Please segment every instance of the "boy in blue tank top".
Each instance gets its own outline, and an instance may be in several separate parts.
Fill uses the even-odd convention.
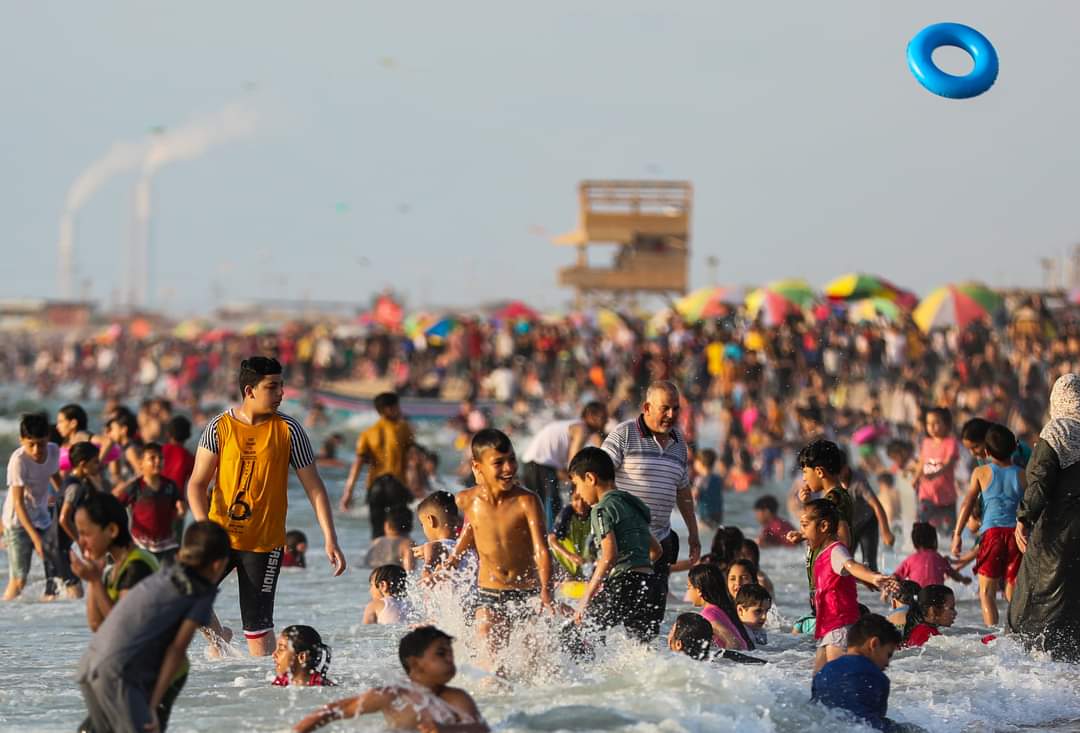
[[[1007,598],[1011,598],[1021,558],[1014,536],[1017,509],[1026,487],[1023,471],[1011,461],[1016,447],[1016,439],[1012,432],[1002,425],[994,424],[987,429],[985,444],[986,454],[989,462],[976,468],[972,473],[970,487],[962,505],[953,539],[952,552],[954,556],[959,555],[962,548],[961,532],[975,506],[982,501],[982,530],[976,567],[979,583],[979,593],[984,624],[996,627],[999,618],[996,603],[996,597],[1003,579]]]

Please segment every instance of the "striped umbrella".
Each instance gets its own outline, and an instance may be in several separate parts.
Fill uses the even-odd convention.
[[[923,332],[928,332],[935,328],[954,326],[963,328],[979,320],[988,320],[1002,308],[1004,303],[1003,297],[983,285],[976,283],[962,283],[964,284],[947,285],[932,292],[920,303],[913,313],[913,320]]]
[[[804,279],[792,278],[771,283],[750,293],[745,300],[750,317],[757,318],[761,313],[767,325],[777,325],[792,316],[801,316],[805,309],[811,308],[816,299],[814,291]]]
[[[744,289],[738,288],[714,287],[707,287],[695,291],[683,297],[675,303],[675,309],[686,321],[695,322],[724,316],[730,310],[730,306],[738,303],[744,299],[745,295]]]
[[[834,280],[825,286],[826,297],[834,301],[855,301],[878,297],[887,299],[898,303],[906,309],[911,309],[917,304],[917,298],[913,294],[895,285],[884,278],[874,275],[862,273],[849,273]]]
[[[848,320],[854,323],[872,322],[881,318],[891,323],[899,322],[902,315],[902,308],[894,301],[884,297],[874,297],[860,300],[851,303],[848,309]]]

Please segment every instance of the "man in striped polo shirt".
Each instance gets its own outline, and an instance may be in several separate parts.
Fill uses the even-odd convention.
[[[657,628],[662,621],[666,606],[669,568],[678,558],[679,540],[670,523],[672,509],[677,506],[688,528],[689,559],[693,565],[699,560],[701,547],[688,470],[688,445],[675,426],[679,417],[680,399],[677,387],[671,381],[658,381],[649,385],[640,416],[620,424],[607,437],[601,447],[612,457],[616,469],[615,480],[616,488],[638,497],[649,507],[651,514],[650,530],[665,552],[654,565],[654,570],[661,578],[662,596],[657,597]]]

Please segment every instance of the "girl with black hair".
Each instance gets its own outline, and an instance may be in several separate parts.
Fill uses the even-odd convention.
[[[688,580],[690,601],[696,606],[702,606],[700,614],[710,622],[714,631],[714,642],[723,649],[752,650],[754,646],[752,639],[740,620],[733,602],[728,593],[726,586],[724,573],[714,565],[699,564],[690,569]]]
[[[939,627],[951,627],[957,615],[955,604],[955,597],[952,590],[943,585],[928,585],[920,590],[917,603],[909,610],[902,634],[904,647],[915,647],[924,645],[930,638],[941,634]]]
[[[87,584],[86,614],[89,628],[95,632],[118,602],[138,583],[158,570],[160,565],[153,554],[136,546],[129,532],[127,511],[116,498],[106,492],[95,492],[88,495],[76,508],[74,518],[81,556],[72,551],[70,555],[72,572]]]
[[[275,667],[275,676],[272,686],[332,686],[336,684],[327,677],[331,659],[331,648],[324,643],[316,630],[306,625],[293,625],[287,627],[279,634],[273,656]]]

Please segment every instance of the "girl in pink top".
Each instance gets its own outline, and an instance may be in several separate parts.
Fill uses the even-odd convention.
[[[715,644],[721,648],[737,650],[750,650],[755,648],[750,636],[739,619],[733,602],[726,589],[724,574],[718,567],[710,564],[699,564],[690,569],[688,577],[689,600],[696,606],[702,607],[700,614],[709,621],[713,628]]]
[[[800,527],[810,552],[816,554],[812,570],[813,608],[816,616],[815,635],[817,646],[815,661],[815,674],[827,663],[847,653],[847,630],[859,618],[856,579],[889,593],[896,592],[900,586],[896,579],[875,572],[852,559],[851,554],[837,536],[840,519],[836,504],[826,499],[817,499],[806,503],[800,518]]]
[[[918,519],[932,524],[950,533],[955,525],[957,494],[956,490],[955,469],[959,454],[959,443],[952,435],[952,419],[950,411],[945,408],[932,408],[926,414],[926,429],[928,434],[921,443],[918,461],[919,474],[916,480],[919,502]]]
[[[923,587],[930,585],[942,585],[946,575],[962,583],[971,583],[971,578],[961,575],[944,556],[938,552],[938,539],[937,532],[931,524],[924,522],[917,522],[912,525],[911,539],[916,551],[902,562],[896,569],[894,574],[897,578],[911,580]]]

